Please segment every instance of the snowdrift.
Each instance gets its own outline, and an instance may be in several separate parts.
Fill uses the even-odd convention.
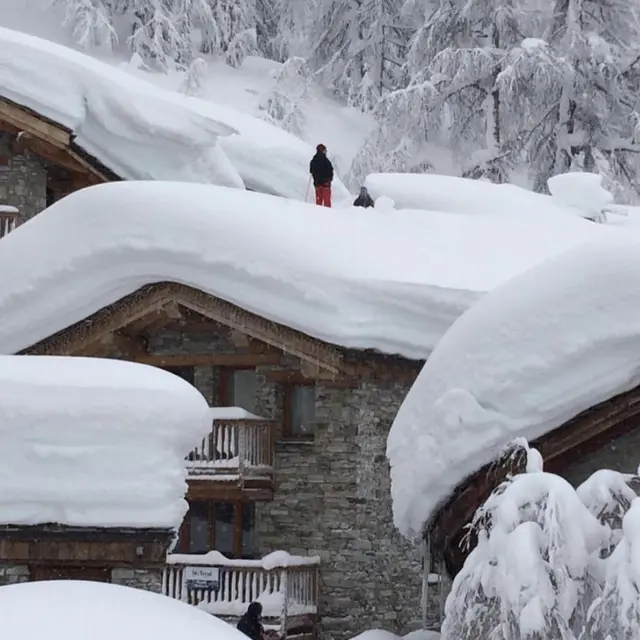
[[[45,637],[54,640],[86,640],[89,628],[92,640],[170,640],[183,637],[219,640],[242,640],[245,636],[227,623],[188,604],[152,592],[111,584],[70,580],[33,582],[8,586],[0,588],[0,614],[3,620],[3,628],[8,638],[20,638],[24,640],[40,640]]]
[[[185,456],[210,429],[209,409],[205,400],[196,389],[178,377],[153,367],[121,361],[90,358],[39,356],[0,356],[0,515],[0,523],[19,525],[54,523],[81,526],[178,528],[187,510]]]
[[[637,351],[640,333],[636,315],[640,304],[640,239],[617,234],[566,252],[519,275],[481,299],[456,321],[439,342],[398,412],[389,436],[387,453],[391,466],[394,521],[405,536],[418,536],[434,509],[467,476],[481,467],[517,436],[532,440],[550,431],[587,408],[640,384],[640,362]]]
[[[565,217],[569,214],[575,216],[584,216],[582,209],[575,206],[585,203],[585,198],[568,198],[566,185],[572,188],[578,186],[589,187],[589,196],[596,187],[599,196],[602,190],[599,184],[601,179],[599,175],[589,174],[570,174],[584,178],[579,183],[564,176],[557,176],[554,185],[561,197],[556,198],[530,191],[512,184],[496,184],[489,182],[450,176],[427,174],[409,174],[389,173],[387,174],[372,174],[367,177],[365,183],[374,199],[382,196],[391,198],[398,208],[433,210],[451,213],[473,213],[477,215],[501,215],[505,216],[542,215]],[[597,184],[587,178],[593,175],[597,180]]]
[[[481,295],[537,263],[572,246],[613,230],[571,217],[551,223],[542,216],[521,216],[516,222],[490,216],[483,217],[404,211],[387,214],[365,209],[333,210],[262,194],[205,185],[152,182],[121,182],[89,188],[68,196],[0,240],[0,272],[13,275],[0,281],[0,353],[12,354],[84,318],[145,285],[165,280],[188,284],[255,313],[330,343],[356,348],[371,348],[416,359],[425,358],[450,324]]]
[[[210,183],[243,188],[243,181],[218,144],[218,137],[234,134],[235,129],[191,108],[187,99],[177,93],[164,90],[89,56],[52,42],[0,27],[0,96],[29,108],[76,133],[76,142],[89,153],[124,179],[178,180]]]

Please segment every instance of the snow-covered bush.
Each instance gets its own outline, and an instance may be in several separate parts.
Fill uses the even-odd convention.
[[[594,603],[590,611],[585,630],[582,636],[583,640],[636,640],[640,635],[640,598],[639,594],[640,576],[640,498],[635,498],[622,523],[622,538],[607,563],[606,583],[603,594]]]
[[[554,638],[560,640],[574,640],[576,627],[580,629],[590,601],[584,601],[587,594],[597,593],[599,588],[593,567],[593,559],[607,538],[607,531],[581,502],[573,488],[559,476],[539,471],[516,475],[501,485],[478,511],[472,525],[479,541],[455,580],[447,602],[442,634],[445,640],[470,640],[478,638],[506,638],[510,640]]]
[[[184,79],[181,84],[179,90],[183,94],[196,97],[201,93],[208,66],[205,60],[201,58],[195,58],[187,70]]]

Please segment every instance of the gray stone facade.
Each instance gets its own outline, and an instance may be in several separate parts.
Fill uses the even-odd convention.
[[[28,151],[18,155],[11,155],[10,148],[11,137],[7,133],[0,133],[0,158],[8,158],[8,161],[0,162],[0,205],[8,205],[16,207],[20,212],[22,221],[27,220],[46,208],[47,198],[46,192],[47,184],[47,171],[45,165],[39,158]]]
[[[162,593],[162,569],[144,569],[122,568],[114,568],[111,572],[111,582],[114,584],[136,588],[158,593]]]
[[[356,388],[338,388],[316,384],[315,435],[312,441],[286,441],[277,433],[274,500],[256,505],[257,539],[261,555],[280,549],[299,555],[318,555],[322,559],[320,582],[320,613],[323,638],[341,640],[371,628],[382,628],[403,634],[419,626],[422,576],[421,545],[409,543],[394,528],[391,511],[390,478],[386,452],[386,441],[390,426],[410,385],[391,382],[363,382]],[[243,352],[226,339],[213,334],[191,339],[187,333],[178,334],[165,331],[154,336],[149,343],[149,352],[167,354]],[[281,424],[283,414],[283,393],[280,385],[267,379],[266,374],[276,369],[295,369],[300,367],[300,360],[287,356],[280,367],[264,366],[257,368],[258,384],[255,412]],[[218,371],[215,367],[195,367],[195,384],[207,399],[215,406]]]
[[[26,582],[30,581],[30,572],[28,566],[24,565],[0,565],[0,586],[4,586],[14,584]]]

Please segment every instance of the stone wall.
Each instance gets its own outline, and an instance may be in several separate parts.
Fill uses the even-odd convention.
[[[408,386],[392,383],[365,383],[356,389],[338,389],[317,385],[316,390],[316,430],[313,442],[281,442],[277,443],[275,496],[272,502],[259,504],[257,513],[258,539],[263,554],[281,547],[293,553],[321,556],[320,610],[324,638],[347,638],[367,629],[378,627],[403,634],[419,625],[422,571],[420,546],[409,543],[397,533],[392,522],[389,469],[386,457],[386,439],[391,424]],[[266,385],[261,389],[271,408],[277,405],[276,390]],[[264,401],[259,412],[264,414],[269,408]]]
[[[10,148],[11,136],[5,133],[0,133],[0,158],[9,158],[8,163],[0,163],[0,205],[10,205],[18,208],[23,221],[32,217],[46,208],[46,201],[47,171],[41,160],[29,152],[17,155],[11,155]]]
[[[143,569],[121,568],[116,568],[111,571],[111,583],[141,589],[158,593],[162,593],[162,569]]]
[[[0,565],[0,587],[13,584],[28,582],[30,578],[30,574],[29,567],[25,565]]]

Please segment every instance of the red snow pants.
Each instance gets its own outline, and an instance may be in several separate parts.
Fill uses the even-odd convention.
[[[316,200],[316,204],[319,206],[332,207],[331,198],[331,187],[330,183],[325,185],[319,185],[315,187]]]

